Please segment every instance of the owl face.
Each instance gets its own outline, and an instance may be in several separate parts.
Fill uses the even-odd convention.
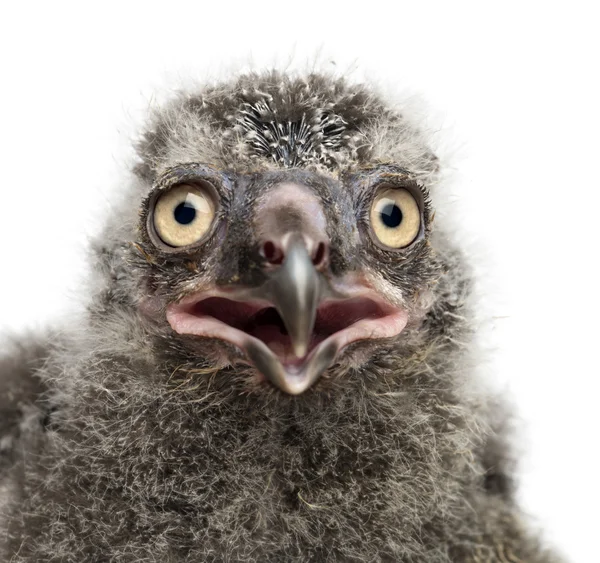
[[[245,172],[221,170],[197,162],[173,165],[158,177],[142,206],[138,246],[145,257],[145,286],[160,306],[153,308],[156,322],[163,323],[184,349],[199,356],[218,353],[224,364],[247,364],[254,380],[292,395],[303,393],[341,364],[356,366],[368,361],[368,350],[401,341],[405,329],[420,322],[423,313],[417,302],[436,277],[429,240],[431,209],[427,191],[407,170],[395,165],[371,166],[343,173],[311,170],[294,167]]]

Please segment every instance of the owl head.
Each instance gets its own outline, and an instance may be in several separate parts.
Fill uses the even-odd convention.
[[[404,115],[387,105],[371,88],[320,74],[298,77],[272,72],[246,75],[233,81],[179,96],[154,114],[138,145],[139,162],[136,167],[135,227],[122,243],[129,270],[128,274],[111,273],[116,282],[110,294],[132,302],[154,337],[151,344],[174,369],[211,375],[221,385],[251,392],[258,390],[295,395],[329,389],[392,358],[398,363],[414,354],[415,342],[433,344],[450,323],[440,315],[451,307],[456,292],[443,279],[451,264],[445,240],[432,229],[433,210],[429,192],[438,179],[438,163],[421,134]],[[117,217],[111,227],[117,232],[131,220]]]

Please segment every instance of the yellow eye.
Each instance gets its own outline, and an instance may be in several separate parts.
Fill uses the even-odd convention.
[[[399,188],[390,188],[382,191],[376,196],[371,208],[370,217],[372,230],[379,242],[386,247],[395,248],[402,248],[411,244],[417,237],[420,231],[421,223],[421,215],[419,207],[415,199],[408,190]]]
[[[180,184],[161,195],[156,203],[153,215],[154,229],[164,243],[173,247],[181,247],[190,245],[200,240],[209,230],[215,216],[215,206],[211,193],[200,185]]]

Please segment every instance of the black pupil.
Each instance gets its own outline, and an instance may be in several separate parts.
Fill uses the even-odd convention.
[[[182,202],[175,208],[174,213],[175,220],[179,223],[183,225],[187,225],[191,223],[195,219],[196,215],[196,208],[188,202]]]
[[[396,228],[401,224],[403,217],[401,209],[394,203],[390,202],[385,204],[385,206],[381,210],[380,214],[382,222],[389,228]]]

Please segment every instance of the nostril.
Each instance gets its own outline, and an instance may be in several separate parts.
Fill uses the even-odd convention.
[[[327,247],[324,242],[320,242],[317,246],[312,259],[313,264],[317,267],[323,265],[327,258]]]
[[[262,247],[262,254],[267,261],[272,264],[281,264],[283,260],[283,253],[281,249],[277,245],[271,241],[266,241]]]

